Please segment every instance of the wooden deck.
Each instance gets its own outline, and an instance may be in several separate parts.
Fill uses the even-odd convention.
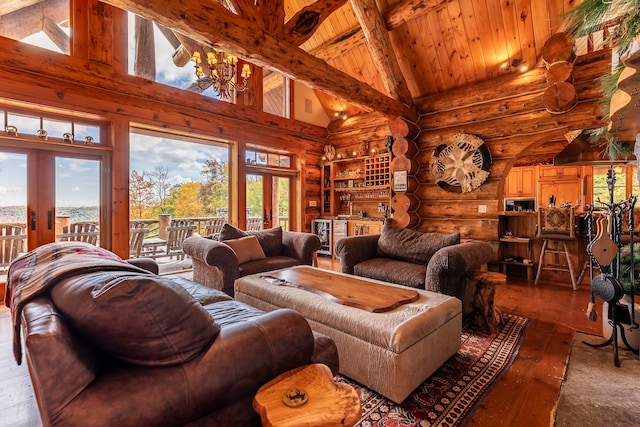
[[[527,282],[509,279],[506,285],[497,288],[495,301],[502,311],[528,317],[531,321],[518,357],[510,369],[484,400],[470,422],[469,426],[550,426],[575,331],[596,334],[601,334],[601,323],[587,321],[586,309],[589,298],[588,286],[584,285],[577,291],[572,291],[570,283],[559,283],[541,282],[538,288]],[[17,366],[13,359],[11,343],[12,339],[9,313],[7,308],[0,304],[0,426],[36,427],[41,425],[26,365]],[[338,262],[322,255],[318,260],[321,268],[340,270]]]

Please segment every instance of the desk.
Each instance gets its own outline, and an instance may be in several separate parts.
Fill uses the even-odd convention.
[[[158,238],[144,238],[142,246],[141,256],[145,257],[149,257],[153,258],[161,256],[166,255],[166,252],[162,249],[160,249],[161,246],[165,246],[167,244],[166,240]]]

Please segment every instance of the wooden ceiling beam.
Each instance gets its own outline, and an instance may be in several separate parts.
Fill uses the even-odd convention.
[[[104,2],[146,17],[155,22],[169,27],[202,43],[215,45],[259,66],[277,70],[290,77],[298,80],[312,88],[327,92],[369,111],[378,110],[393,117],[402,116],[415,120],[418,116],[413,109],[399,101],[385,95],[366,84],[333,67],[295,46],[277,39],[251,22],[234,14],[222,6],[213,3],[193,0],[177,3],[171,0],[103,0]]]
[[[54,22],[59,23],[63,20],[69,18],[69,9],[67,0],[51,0],[46,2],[38,3],[28,6],[0,16],[0,27],[2,30],[2,35],[15,40],[19,40],[43,30],[44,21],[45,17]]]
[[[348,0],[317,0],[317,1],[299,10],[292,18],[288,20],[285,26],[285,40],[295,46],[299,46],[309,39],[326,18],[345,4]]]
[[[400,101],[407,105],[413,105],[412,97],[405,79],[400,68],[390,37],[378,8],[375,0],[351,0],[351,5],[355,15],[359,22],[368,45],[369,50],[387,92],[391,97]]]
[[[153,22],[138,15],[135,15],[135,33],[134,37],[135,45],[134,75],[146,78],[155,82],[156,76],[155,49]]]
[[[284,0],[264,0],[259,3],[258,7],[265,22],[265,30],[279,39],[283,38],[285,33],[285,17]]]
[[[66,54],[70,54],[70,37],[63,31],[61,27],[49,18],[45,17],[42,30],[61,51]]]
[[[265,24],[263,18],[260,13],[260,11],[255,5],[253,0],[228,0],[239,16],[251,22],[261,29],[265,29]]]
[[[382,13],[386,30],[390,31],[400,26],[406,22],[420,17],[448,3],[453,0],[405,0]],[[309,52],[315,56],[326,61],[335,58],[352,49],[365,43],[366,39],[361,29],[357,27],[353,27],[339,35],[332,40],[317,47]]]

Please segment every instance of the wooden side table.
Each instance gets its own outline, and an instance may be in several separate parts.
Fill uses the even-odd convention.
[[[280,375],[261,387],[258,391],[253,402],[254,410],[260,414],[262,425],[267,427],[328,426],[352,426],[361,418],[361,406],[359,398],[354,388],[346,384],[334,383],[331,371],[325,364],[312,364],[291,370]],[[307,402],[297,407],[286,406],[283,400],[285,394],[298,394],[289,392],[293,390],[304,392],[307,398]]]
[[[473,274],[473,279],[476,283],[476,286],[473,303],[473,319],[477,326],[484,328],[490,333],[495,335],[498,331],[499,327],[502,322],[502,316],[499,309],[494,306],[494,300],[496,285],[506,284],[506,275],[502,273],[487,271],[477,272]]]

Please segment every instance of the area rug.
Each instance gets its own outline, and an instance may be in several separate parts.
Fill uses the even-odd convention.
[[[588,346],[583,342],[598,343],[603,341],[603,337],[576,333],[574,339],[565,378],[562,384],[556,410],[555,427],[581,427],[586,425],[593,427],[615,426],[620,427],[635,427],[639,425],[640,415],[640,359],[622,345],[619,350],[620,367],[615,367],[613,361],[613,345],[597,348]]]
[[[529,322],[527,318],[506,314],[504,318],[505,322],[498,334],[492,337],[479,330],[470,322],[466,322],[463,326],[460,350],[419,387],[401,404],[396,404],[363,386],[343,376],[338,376],[338,381],[353,385],[359,394],[362,406],[362,417],[356,426],[365,427],[386,426],[390,427],[463,426],[468,421],[482,399],[510,366],[517,354]]]

